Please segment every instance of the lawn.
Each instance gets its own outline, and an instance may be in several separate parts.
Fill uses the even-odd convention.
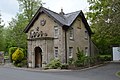
[[[120,76],[120,71],[116,74],[119,76]]]

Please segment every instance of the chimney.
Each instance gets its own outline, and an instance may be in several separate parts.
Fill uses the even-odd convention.
[[[62,8],[61,7],[61,12],[58,14],[64,15],[66,13],[64,13]]]

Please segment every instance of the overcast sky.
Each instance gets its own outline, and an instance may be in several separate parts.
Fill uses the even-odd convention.
[[[88,11],[88,9],[89,3],[88,5],[87,0],[41,0],[45,3],[47,4],[43,5],[44,7],[49,8],[49,9],[59,13],[61,9],[62,8],[64,9],[62,10],[66,13],[74,12],[75,11],[82,10],[84,12]],[[6,26],[7,26],[9,21],[11,21],[11,18],[14,18],[19,11],[19,5],[17,1],[18,0],[2,0],[0,3],[0,12],[2,16],[2,20],[3,19]]]

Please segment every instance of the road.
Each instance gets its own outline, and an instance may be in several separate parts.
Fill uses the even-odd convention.
[[[88,70],[82,71],[67,71],[53,72],[47,71],[49,72],[44,71],[46,72],[42,71],[38,72],[28,71],[15,69],[7,68],[0,67],[0,80],[120,80],[120,78],[119,78],[114,74],[118,71],[120,71],[120,63],[111,63],[109,64],[108,64],[104,66]]]

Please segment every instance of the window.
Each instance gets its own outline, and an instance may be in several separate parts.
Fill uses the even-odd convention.
[[[54,57],[57,58],[58,58],[58,47],[55,47],[54,50]]]
[[[58,32],[59,34],[58,27],[59,26],[55,26],[54,29],[54,38],[58,38]]]
[[[88,47],[85,47],[85,54],[87,57],[88,53]]]
[[[73,29],[70,29],[69,35],[70,39],[73,39]]]
[[[72,58],[73,56],[73,47],[69,47],[69,58]]]
[[[88,33],[89,32],[85,31],[85,39],[88,39]]]

